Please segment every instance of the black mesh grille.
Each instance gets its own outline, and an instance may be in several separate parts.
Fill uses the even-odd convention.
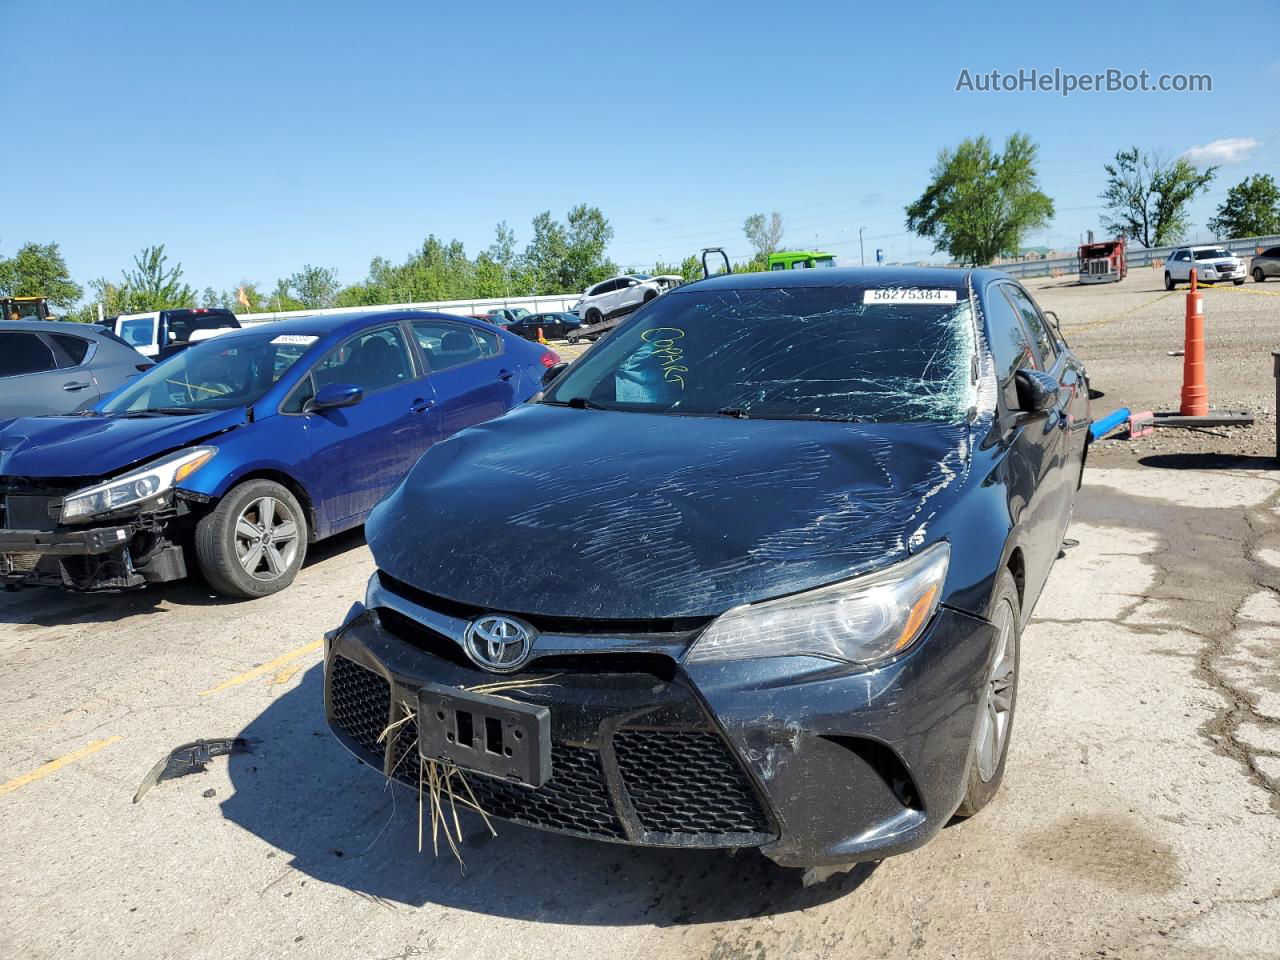
[[[379,674],[348,659],[339,656],[332,659],[330,696],[334,723],[361,745],[373,753],[382,754],[383,746],[376,741],[388,723],[390,704],[390,690],[388,682]]]
[[[612,741],[621,775],[638,821],[630,821],[630,832],[617,815],[598,751],[558,742],[552,744],[552,778],[534,790],[477,773],[467,773],[467,781],[483,809],[493,816],[538,827],[615,840],[640,839],[662,842],[647,835],[659,834],[709,838],[741,837],[744,843],[759,843],[771,832],[758,800],[742,769],[719,736],[712,732],[625,730],[615,733]],[[384,749],[377,742],[390,717],[390,687],[382,675],[340,656],[331,662],[330,693],[334,724],[371,753],[381,755]],[[418,786],[417,727],[412,718],[396,729],[390,755],[391,775],[414,787]]]
[[[531,789],[477,773],[466,773],[467,781],[481,807],[492,816],[543,828],[574,832],[591,836],[625,840],[626,834],[616,815],[602,772],[598,752],[555,742],[552,747],[552,778],[539,788]],[[417,731],[415,721],[410,721],[402,727],[393,756],[396,761],[412,746],[416,746]],[[396,765],[395,776],[416,787],[419,773],[411,758]]]
[[[716,734],[707,732],[655,731],[620,731],[614,735],[613,741],[621,773],[637,815],[647,833],[711,835],[767,832],[768,826],[754,792],[741,769]]]

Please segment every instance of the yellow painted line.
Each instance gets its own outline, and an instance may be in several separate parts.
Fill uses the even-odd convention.
[[[121,736],[117,735],[94,741],[74,751],[47,763],[33,771],[0,784],[0,797],[45,777],[70,764],[99,751],[112,744],[121,740]]]
[[[1179,291],[1174,290],[1162,293],[1153,298],[1112,316],[1089,322],[1071,326],[1069,333],[1074,333],[1080,331],[1094,328],[1124,319],[1141,310],[1174,295]]]
[[[213,688],[201,692],[200,696],[206,696],[222,692],[279,669],[294,660],[320,649],[323,645],[323,640],[316,640],[225,681]]]
[[[296,663],[292,663],[281,668],[268,682],[268,686],[273,686],[287,683],[301,669],[301,665]]]
[[[1233,286],[1231,287],[1214,287],[1206,288],[1202,287],[1201,289],[1220,289],[1234,293],[1245,293],[1250,294],[1280,297],[1280,291],[1275,291],[1261,290],[1244,286],[1237,287]]]

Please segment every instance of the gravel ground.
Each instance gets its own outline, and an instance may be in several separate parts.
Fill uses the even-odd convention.
[[[1025,283],[1044,310],[1056,311],[1069,344],[1087,363],[1092,387],[1106,394],[1092,404],[1095,418],[1124,405],[1134,410],[1177,410],[1180,398],[1183,357],[1169,354],[1183,349],[1186,287],[1165,292],[1161,272],[1138,267],[1120,284],[1081,286],[1071,279],[1036,278]],[[1210,406],[1215,409],[1247,409],[1256,417],[1253,427],[1227,427],[1195,430],[1162,428],[1142,440],[1108,439],[1092,446],[1090,463],[1128,465],[1156,456],[1179,455],[1206,458],[1274,457],[1276,430],[1272,350],[1280,350],[1280,283],[1257,284],[1251,281],[1242,286],[1226,285],[1203,287],[1206,322],[1206,359]]]

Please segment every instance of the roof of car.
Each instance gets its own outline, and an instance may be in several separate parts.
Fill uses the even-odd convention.
[[[294,335],[321,336],[354,334],[360,330],[379,323],[387,323],[406,318],[413,319],[444,319],[479,325],[484,325],[472,317],[437,312],[398,309],[400,310],[375,310],[336,314],[323,314],[251,323],[241,329],[246,332],[273,331],[280,335]],[[223,336],[234,336],[236,333],[228,333]]]
[[[937,267],[845,267],[766,271],[749,273],[723,274],[678,287],[666,295],[671,296],[711,289],[768,289],[849,286],[865,288],[911,286],[963,290],[971,276],[976,287],[992,279],[1008,277],[999,270]]]
[[[31,331],[53,333],[103,333],[105,328],[97,324],[75,322],[71,321],[12,320],[2,320],[0,324],[0,329],[7,332],[26,331]]]

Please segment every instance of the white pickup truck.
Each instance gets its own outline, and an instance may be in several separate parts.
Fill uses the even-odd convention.
[[[231,311],[220,308],[183,308],[117,316],[110,321],[114,333],[145,356],[159,361],[190,345],[240,327],[239,321]]]

